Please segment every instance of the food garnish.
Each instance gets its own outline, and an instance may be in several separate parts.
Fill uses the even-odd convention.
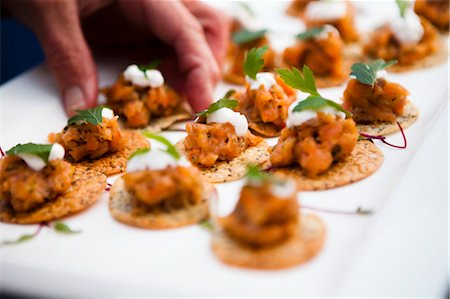
[[[230,99],[225,97],[217,101],[212,104],[206,109],[200,112],[195,114],[196,116],[205,117],[222,108],[226,108],[233,109],[238,105],[238,101],[233,99]],[[227,94],[224,96],[227,96],[228,92]]]
[[[2,148],[0,146],[0,159],[2,159],[6,156]]]
[[[356,63],[352,65],[351,70],[350,76],[355,76],[358,81],[363,84],[369,85],[373,87],[377,78],[377,73],[382,70],[391,66],[397,63],[397,60],[391,60],[386,63],[383,59],[379,59],[369,63]]]
[[[71,229],[68,225],[62,222],[56,222],[53,227],[53,229],[57,232],[65,234],[74,234],[81,233],[81,231],[77,230],[76,231]]]
[[[69,125],[78,123],[79,122],[86,122],[90,123],[94,125],[98,125],[103,122],[102,121],[102,110],[107,107],[103,106],[97,106],[97,107],[89,109],[83,110],[75,110],[78,114],[70,118],[69,119],[67,124]]]
[[[242,30],[237,32],[233,34],[232,39],[236,44],[242,44],[250,42],[258,39],[264,36],[267,32],[267,30],[265,29],[254,31],[252,31],[245,29]]]
[[[167,146],[166,150],[159,149],[159,150],[167,153],[172,156],[175,160],[179,160],[182,156],[180,154],[172,143],[164,137],[159,135],[157,135],[147,132],[143,132],[142,134],[147,138],[155,140]],[[150,150],[146,151],[141,151],[141,153],[144,153],[149,151]]]
[[[305,40],[312,39],[319,35],[324,31],[325,27],[323,26],[321,27],[315,27],[308,30],[304,32],[300,33],[296,35],[296,38],[299,39]]]
[[[400,15],[403,19],[404,18],[407,10],[408,9],[410,4],[408,3],[411,1],[401,0],[396,0],[396,3],[400,13]]]
[[[249,51],[247,52],[245,61],[243,67],[244,73],[249,77],[254,80],[256,80],[256,74],[261,71],[261,70],[264,66],[264,59],[262,58],[265,53],[268,49],[268,45],[261,47],[257,48],[253,48]]]
[[[138,65],[139,70],[140,70],[145,74],[143,75],[147,76],[145,71],[155,69],[162,63],[162,60],[158,58],[145,65]]]
[[[204,229],[208,231],[212,231],[213,230],[213,226],[210,220],[206,219],[208,220],[204,220],[200,222],[199,221],[199,225]]]
[[[402,145],[401,146],[392,144],[386,141],[386,137],[381,135],[372,135],[361,132],[358,133],[361,135],[361,136],[370,140],[374,139],[379,140],[385,144],[392,147],[402,149],[406,149],[407,147],[407,141],[406,136],[402,127],[398,121],[397,120],[397,124],[399,128],[403,138],[404,144]]]
[[[287,69],[276,69],[276,71],[284,82],[291,87],[310,94],[305,100],[301,101],[294,107],[293,112],[300,112],[306,110],[317,110],[323,107],[328,106],[346,114],[347,116],[351,116],[350,112],[342,108],[340,105],[333,101],[325,98],[320,95],[317,89],[313,73],[308,66],[304,65],[303,68],[303,75],[297,68],[293,67],[291,70]]]
[[[15,146],[6,152],[7,156],[8,155],[29,154],[40,158],[46,163],[48,163],[48,160],[53,144],[43,144],[27,143],[25,144],[19,144]],[[2,155],[4,155],[3,153],[2,151]]]

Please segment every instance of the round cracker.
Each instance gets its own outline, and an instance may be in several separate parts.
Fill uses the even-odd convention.
[[[73,163],[73,165],[77,168],[88,170],[93,170],[104,174],[108,176],[111,175],[123,172],[125,171],[127,162],[130,155],[137,150],[143,148],[149,148],[150,145],[147,139],[139,133],[134,131],[128,130],[122,130],[123,137],[125,140],[124,146],[118,151],[114,153],[108,154],[98,159],[94,160],[89,160]]]
[[[220,260],[229,265],[233,266],[257,269],[279,269],[291,267],[298,265],[307,261],[314,257],[319,252],[323,245],[326,234],[326,229],[324,224],[318,216],[307,214],[309,215],[301,215],[300,220],[298,234],[287,241],[277,246],[266,248],[259,248],[257,249],[240,244],[230,237],[222,230],[217,230],[213,233],[212,242],[212,249],[214,253]]]
[[[15,213],[9,205],[6,205],[4,201],[0,201],[0,221],[8,223],[23,224],[33,224],[52,221],[64,217],[75,214],[87,208],[93,204],[99,199],[106,187],[106,176],[96,171],[87,171],[84,169],[79,169],[75,168],[71,189],[66,193],[30,212]]]
[[[144,131],[151,132],[149,133],[155,134],[160,132],[163,130],[168,128],[175,123],[179,121],[187,120],[192,119],[192,115],[189,112],[185,111],[181,111],[178,113],[170,116],[157,118],[151,120],[149,124],[144,128],[136,130],[140,132]]]
[[[257,122],[257,123],[253,122],[249,122],[249,127],[250,131],[256,135],[267,138],[277,137],[281,134],[281,129],[276,126],[272,123]]]
[[[169,211],[162,210],[154,211],[150,211],[144,207],[139,207],[133,204],[133,196],[126,191],[124,186],[124,182],[122,178],[118,178],[111,188],[110,193],[109,206],[109,210],[112,216],[117,220],[123,223],[133,226],[148,229],[166,229],[173,228],[195,224],[209,217],[209,199],[214,192],[214,186],[206,184],[201,203],[177,210]]]
[[[371,124],[357,124],[358,131],[364,133],[372,135],[387,135],[398,132],[400,130],[397,123],[382,122],[378,122]],[[405,129],[412,125],[417,119],[419,115],[419,108],[409,101],[405,106],[403,115],[397,117],[397,120],[403,129]]]
[[[301,169],[297,166],[275,168],[272,172],[278,175],[289,177],[296,180],[299,189],[305,191],[310,191],[325,190],[347,185],[366,178],[379,169],[384,159],[384,154],[371,142],[366,140],[358,141],[351,154],[343,160],[335,163],[324,173],[314,178],[310,178],[304,175]]]
[[[254,165],[260,165],[268,161],[270,157],[269,150],[269,146],[266,141],[261,141],[258,145],[249,147],[237,157],[229,161],[217,161],[215,165],[209,168],[196,165],[200,172],[203,179],[207,182],[212,183],[219,183],[237,180],[245,176],[247,172],[247,165],[251,164]],[[175,145],[180,154],[187,156],[184,144],[184,138]]]

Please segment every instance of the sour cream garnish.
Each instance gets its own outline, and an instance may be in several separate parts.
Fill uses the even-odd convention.
[[[228,108],[222,108],[208,115],[206,120],[207,124],[214,123],[229,123],[233,125],[235,129],[237,136],[244,136],[248,129],[248,123],[247,118],[243,115]]]
[[[30,154],[24,153],[20,153],[22,154],[17,154],[28,166],[29,167],[35,171],[39,171],[41,170],[46,166],[46,162],[38,156]],[[48,161],[51,161],[59,159],[63,159],[65,154],[64,148],[60,145],[60,144],[57,143],[53,144],[49,154]]]
[[[392,20],[390,25],[395,35],[401,42],[406,44],[410,43],[415,44],[419,42],[422,38],[424,34],[424,29],[420,21],[420,19],[417,15],[412,9],[408,9],[405,14],[404,18],[400,17]]]
[[[288,113],[288,117],[286,122],[286,126],[290,128],[292,127],[299,126],[305,122],[316,117],[318,112],[321,112],[333,115],[339,116],[343,119],[345,119],[345,113],[337,110],[333,107],[325,106],[317,110],[306,110],[299,112],[294,112],[293,110],[300,100],[296,100],[289,108]]]
[[[128,161],[126,171],[129,172],[133,172],[147,170],[162,170],[170,167],[182,166],[189,167],[191,163],[184,157],[178,160],[176,160],[173,156],[169,154],[165,151],[158,149],[151,149],[149,152],[137,155]]]
[[[268,91],[272,86],[276,84],[276,82],[275,78],[273,74],[268,72],[261,72],[256,74],[256,80],[254,80],[246,75],[246,81],[250,84],[250,88],[253,90],[258,89],[263,84]]]
[[[144,72],[140,70],[138,66],[133,64],[127,67],[123,74],[125,79],[129,81],[134,85],[142,87],[150,87],[154,88],[161,87],[164,83],[164,78],[159,70],[148,70]]]
[[[105,107],[105,108],[102,109],[102,117],[107,119],[111,119],[114,118],[114,114],[113,110],[110,109]]]
[[[333,20],[340,19],[346,15],[347,11],[347,5],[345,1],[315,1],[309,3],[306,8],[305,13],[305,18],[312,20]]]
[[[272,183],[271,185],[271,189],[270,189],[273,195],[280,198],[286,198],[290,197],[296,193],[297,189],[296,183],[293,180],[289,179],[281,183]]]

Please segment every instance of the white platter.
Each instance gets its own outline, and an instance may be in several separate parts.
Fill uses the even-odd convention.
[[[63,220],[72,228],[81,230],[82,234],[63,236],[46,229],[35,239],[18,245],[0,247],[0,290],[50,298],[194,297],[355,297],[394,297],[439,298],[445,295],[448,278],[448,95],[448,63],[441,66],[404,74],[389,74],[390,79],[404,85],[411,93],[410,99],[420,108],[421,114],[417,122],[407,130],[408,146],[406,150],[395,149],[376,143],[384,153],[386,159],[380,170],[366,180],[345,187],[323,192],[305,192],[299,195],[302,205],[353,212],[358,206],[375,211],[372,216],[351,216],[317,212],[327,224],[328,235],[322,252],[312,261],[294,269],[272,272],[260,272],[234,268],[223,265],[213,256],[209,247],[209,233],[197,225],[180,229],[164,231],[148,231],[127,226],[112,220],[107,207],[108,193],[91,208],[82,214]],[[48,133],[60,130],[66,124],[66,118],[60,105],[54,84],[45,66],[41,66],[15,79],[0,87],[0,144],[4,150],[20,142],[45,142]],[[250,2],[259,16],[268,20],[274,41],[281,49],[291,38],[282,27],[290,23],[288,33],[297,32],[291,28],[296,22],[282,14],[287,2]],[[242,181],[218,185],[221,211],[226,212],[233,208],[238,196]],[[111,84],[126,62],[98,62],[100,86]],[[361,4],[365,17],[379,22],[378,16],[392,16],[392,2]],[[0,240],[10,240],[35,230],[37,226],[18,226],[1,223]],[[340,99],[343,87],[322,90],[329,98]],[[163,133],[173,141],[179,140],[184,133]],[[216,97],[222,95],[229,86],[222,84],[216,89]],[[401,143],[401,138],[399,134],[390,137],[393,143]],[[225,7],[230,3],[214,3]],[[312,212],[304,208],[303,213]]]

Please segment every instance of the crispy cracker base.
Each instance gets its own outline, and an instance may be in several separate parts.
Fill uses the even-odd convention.
[[[325,190],[347,185],[366,178],[379,169],[384,159],[384,154],[371,142],[366,140],[358,141],[350,156],[341,161],[334,163],[325,173],[314,178],[310,178],[304,175],[301,169],[297,166],[275,168],[272,173],[282,176],[289,177],[296,180],[299,189],[303,191],[312,191]]]
[[[239,156],[229,161],[219,161],[213,167],[208,168],[196,165],[199,169],[202,177],[206,182],[213,183],[219,183],[237,180],[245,176],[248,164],[260,165],[268,161],[270,156],[269,151],[269,146],[266,141],[263,141],[255,146],[249,147]],[[182,154],[186,156],[186,151],[184,145],[184,138],[175,145],[178,151]]]
[[[387,135],[398,132],[400,127],[395,123],[382,122],[378,122],[373,124],[357,124],[358,131],[364,133],[372,135]],[[417,119],[419,115],[419,110],[417,106],[410,102],[409,101],[405,107],[404,114],[401,116],[397,117],[397,121],[399,122],[403,129],[404,129],[412,125]]]
[[[84,169],[75,169],[71,190],[55,199],[54,201],[48,202],[33,211],[21,213],[15,213],[12,208],[6,205],[4,201],[0,201],[0,222],[20,224],[33,224],[52,221],[57,219],[77,213],[87,208],[96,202],[100,197],[106,186],[106,178],[103,174],[93,171],[87,171]]]
[[[176,114],[169,116],[165,117],[155,118],[156,119],[150,121],[149,125],[144,128],[136,130],[140,132],[145,131],[155,134],[160,132],[165,129],[166,129],[175,123],[179,121],[186,120],[188,120],[192,118],[192,116],[189,112],[185,111],[181,111]]]
[[[104,174],[108,176],[111,175],[123,172],[125,171],[128,158],[132,153],[138,149],[143,148],[148,148],[150,145],[147,139],[143,136],[140,133],[128,130],[122,130],[123,136],[126,140],[123,148],[119,151],[115,153],[109,154],[98,159],[94,160],[90,160],[73,163],[75,168],[79,168],[87,170],[93,170]]]
[[[300,216],[300,221],[298,235],[293,237],[284,243],[275,247],[256,249],[244,246],[238,243],[221,230],[216,230],[213,235],[212,242],[212,249],[214,253],[220,260],[229,265],[233,266],[257,269],[279,269],[292,267],[305,262],[311,259],[319,252],[323,245],[326,233],[326,229],[324,224],[318,216],[308,214]]]
[[[257,123],[253,122],[249,122],[249,127],[250,131],[256,135],[267,138],[277,137],[280,135],[281,131],[279,128],[274,125],[270,123],[257,122]]]
[[[132,196],[125,190],[123,178],[118,178],[111,188],[109,202],[109,210],[112,216],[117,220],[123,223],[133,226],[148,229],[163,229],[174,228],[194,224],[208,218],[209,214],[209,199],[212,195],[214,191],[214,186],[207,184],[205,187],[204,196],[201,203],[187,208],[168,212],[161,210],[158,213],[150,212],[144,208],[140,208],[133,205]]]

